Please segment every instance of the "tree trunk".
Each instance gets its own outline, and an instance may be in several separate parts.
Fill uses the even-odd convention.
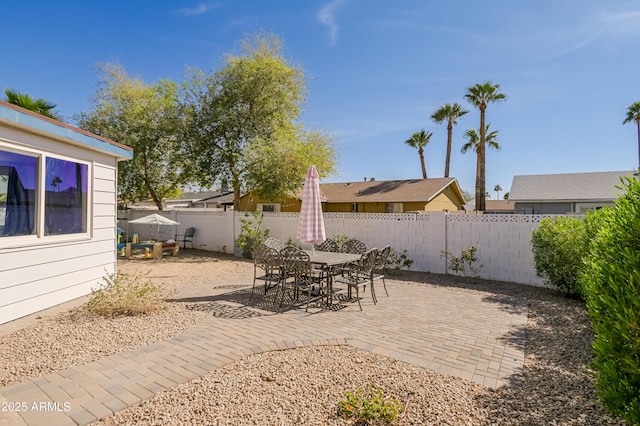
[[[486,104],[483,103],[480,107],[480,138],[477,150],[477,159],[476,182],[476,202],[475,211],[486,211],[486,195],[485,172],[485,143],[486,139],[485,116]]]
[[[447,130],[447,143],[446,156],[444,176],[446,178],[450,177],[449,176],[450,160],[452,145],[452,129],[453,125],[451,120],[448,121]]]
[[[638,120],[636,120],[638,128],[638,168],[640,172],[640,119]]]
[[[419,148],[419,153],[421,164],[422,169],[423,179],[427,179],[427,175],[424,157],[424,152],[423,148]]]

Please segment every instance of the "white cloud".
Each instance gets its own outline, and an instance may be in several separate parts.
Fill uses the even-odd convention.
[[[176,13],[186,16],[190,16],[202,14],[206,12],[219,7],[224,6],[225,2],[217,2],[215,3],[207,3],[209,4],[202,3],[198,3],[195,7],[189,8],[182,8],[177,10]]]
[[[335,44],[339,28],[336,22],[335,15],[335,11],[337,8],[339,6],[347,0],[333,0],[320,9],[317,15],[319,21],[324,25],[328,27],[331,44]]]

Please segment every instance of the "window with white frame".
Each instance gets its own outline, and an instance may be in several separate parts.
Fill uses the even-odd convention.
[[[0,146],[0,237],[16,237],[34,235],[38,237],[88,233],[89,163],[53,156],[39,152],[24,152]]]

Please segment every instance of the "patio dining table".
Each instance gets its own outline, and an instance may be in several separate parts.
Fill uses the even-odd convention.
[[[304,250],[309,255],[311,263],[319,266],[326,273],[327,285],[327,304],[332,305],[333,285],[333,274],[330,272],[333,267],[359,261],[362,255],[358,254],[334,252],[329,252],[314,250]]]

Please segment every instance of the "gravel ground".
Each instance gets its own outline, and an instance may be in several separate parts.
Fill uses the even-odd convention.
[[[101,425],[345,425],[351,422],[337,417],[337,405],[345,392],[370,384],[383,390],[385,396],[399,399],[406,408],[395,424],[410,425],[625,425],[606,414],[597,402],[593,374],[587,366],[591,360],[590,346],[593,335],[582,303],[565,298],[550,290],[488,281],[473,282],[453,277],[411,272],[397,276],[395,285],[434,285],[465,292],[479,292],[497,299],[527,301],[529,312],[523,386],[518,388],[489,389],[465,380],[444,375],[348,346],[311,347],[253,355],[202,376],[95,423]],[[0,386],[81,364],[118,352],[174,336],[201,320],[206,314],[185,304],[171,303],[169,310],[152,316],[114,319],[97,319],[77,309],[38,322],[19,331],[0,337]],[[252,273],[252,264],[225,256],[205,256],[209,259],[176,258],[151,263],[154,277],[160,280],[181,276],[185,283],[184,292],[197,292],[197,287],[239,282]],[[132,260],[119,265],[123,273],[140,268]]]

